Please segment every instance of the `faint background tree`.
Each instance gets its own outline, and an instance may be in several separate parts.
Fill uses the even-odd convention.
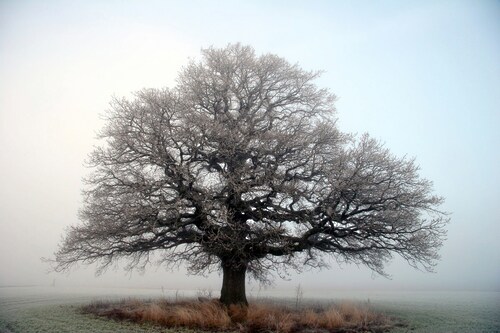
[[[177,86],[172,89],[148,89],[137,92],[134,100],[114,99],[101,135],[102,143],[90,156],[89,163],[93,170],[86,180],[84,204],[80,214],[81,224],[71,227],[55,255],[55,270],[65,270],[77,262],[98,263],[101,271],[120,258],[129,259],[128,269],[144,269],[154,252],[160,257],[160,265],[186,263],[191,273],[197,274],[215,270],[222,270],[221,302],[225,304],[247,304],[245,282],[247,274],[264,283],[270,281],[272,271],[279,274],[286,268],[321,267],[332,261],[362,264],[383,275],[385,264],[397,253],[412,266],[431,270],[438,258],[438,252],[445,235],[446,215],[437,209],[444,199],[432,193],[431,182],[419,177],[417,165],[411,159],[395,157],[380,143],[366,135],[360,137],[340,132],[335,125],[335,96],[326,89],[320,89],[313,82],[320,73],[306,71],[277,56],[269,54],[257,56],[251,47],[234,44],[222,49],[210,48],[203,50],[201,62],[193,61],[180,72]]]

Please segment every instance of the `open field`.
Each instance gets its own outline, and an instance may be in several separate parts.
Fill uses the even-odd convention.
[[[419,298],[415,295],[409,298],[397,300],[379,301],[377,308],[384,312],[396,317],[401,318],[410,325],[406,328],[397,328],[391,331],[391,333],[415,332],[424,333],[450,333],[454,332],[459,333],[483,333],[491,332],[500,333],[500,293],[466,292],[457,293],[449,292],[437,292],[430,295],[423,295]]]
[[[101,333],[122,332],[126,333],[155,332],[163,332],[157,328],[128,323],[121,323],[101,318],[94,318],[79,311],[79,307],[90,302],[97,297],[93,292],[88,293],[72,291],[52,291],[48,288],[38,288],[0,288],[0,333],[60,332],[89,333]],[[106,294],[106,299],[115,299],[118,295]]]
[[[124,332],[165,332],[179,332],[179,330],[166,329],[153,326],[114,321],[83,314],[78,310],[81,305],[88,304],[93,300],[117,300],[129,297],[147,299],[165,296],[171,298],[196,295],[196,291],[182,292],[140,289],[83,289],[73,290],[61,288],[50,288],[33,287],[29,288],[0,288],[0,333],[65,332],[71,333]],[[419,293],[375,292],[332,292],[315,295],[311,291],[301,300],[301,304],[317,304],[326,305],[340,302],[343,298],[368,304],[375,311],[381,311],[390,316],[395,316],[406,322],[409,326],[397,328],[391,331],[395,333],[410,332],[420,333],[429,332],[472,332],[476,333],[487,332],[500,332],[500,293],[496,292],[483,293],[477,292],[462,293],[452,292]],[[293,293],[281,294],[261,293],[258,299],[264,299],[268,302],[294,304]],[[182,328],[181,332],[194,332]]]

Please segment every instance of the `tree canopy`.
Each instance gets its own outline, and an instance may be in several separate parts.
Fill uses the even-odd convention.
[[[384,265],[397,253],[411,265],[429,270],[435,265],[445,233],[446,215],[437,209],[444,199],[433,194],[431,182],[420,177],[414,160],[394,156],[379,142],[366,135],[357,136],[339,131],[336,125],[334,95],[328,90],[317,87],[314,81],[321,73],[306,71],[273,54],[257,56],[251,47],[234,44],[221,49],[211,48],[203,50],[201,60],[191,62],[180,71],[176,87],[169,89],[147,89],[137,92],[134,99],[114,99],[107,114],[106,124],[100,135],[102,142],[90,155],[91,175],[87,177],[80,224],[70,228],[55,256],[57,270],[65,269],[78,262],[90,263],[99,262],[101,269],[121,258],[129,259],[129,268],[145,266],[154,252],[164,264],[185,263],[193,274],[222,269],[223,275],[221,301],[226,304],[245,303],[245,277],[247,273],[261,281],[268,281],[270,271],[279,273],[286,267],[322,266],[334,261],[362,264],[383,275]]]

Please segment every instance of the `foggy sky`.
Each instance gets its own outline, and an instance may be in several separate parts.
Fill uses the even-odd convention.
[[[219,289],[221,281],[217,274],[206,277],[186,276],[184,270],[170,272],[161,267],[151,267],[143,274],[127,275],[121,268],[95,278],[93,268],[81,268],[66,274],[46,273],[49,267],[39,259],[52,256],[66,228],[78,223],[77,213],[81,203],[82,177],[90,172],[82,165],[96,141],[96,133],[103,124],[101,117],[113,96],[126,96],[145,87],[173,87],[178,70],[190,59],[198,57],[201,48],[239,42],[253,46],[257,53],[274,53],[308,70],[325,70],[317,85],[330,88],[339,98],[337,105],[338,126],[343,131],[369,134],[384,142],[394,154],[415,157],[421,168],[421,176],[433,180],[436,193],[447,198],[442,210],[452,213],[447,240],[441,251],[442,259],[433,274],[416,271],[397,258],[386,268],[392,279],[373,276],[366,268],[333,264],[329,270],[290,274],[289,280],[276,279],[275,288],[293,288],[300,283],[303,289],[377,289],[420,290],[425,289],[500,290],[500,189],[500,3],[493,1],[349,1],[61,1],[12,1],[0,1],[0,285],[50,285],[55,278],[58,285],[79,286],[163,287],[174,289],[204,288]],[[255,282],[248,289],[259,288]]]

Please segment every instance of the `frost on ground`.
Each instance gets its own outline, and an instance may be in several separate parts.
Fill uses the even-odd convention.
[[[29,307],[24,309],[20,309],[14,313],[4,313],[0,308],[0,333],[77,333],[138,333],[147,332],[151,333],[164,332],[155,326],[124,322],[119,322],[87,315],[81,313],[78,306],[66,305],[41,305],[43,306]]]

